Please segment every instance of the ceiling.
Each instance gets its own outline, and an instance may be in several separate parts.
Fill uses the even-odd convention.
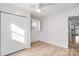
[[[24,8],[25,10],[29,10],[32,14],[32,16],[39,18],[43,18],[48,16],[56,14],[63,11],[71,9],[78,6],[79,4],[77,3],[12,3],[12,5],[18,6]],[[41,10],[41,12],[40,13],[36,12],[36,5],[39,5]]]

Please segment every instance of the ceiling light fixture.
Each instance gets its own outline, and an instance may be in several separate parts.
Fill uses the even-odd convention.
[[[41,11],[38,7],[36,10],[37,12],[41,12]]]
[[[40,5],[38,3],[36,6],[36,12],[41,12],[40,7]]]

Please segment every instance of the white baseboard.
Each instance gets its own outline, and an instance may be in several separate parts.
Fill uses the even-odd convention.
[[[34,42],[38,41],[40,40],[32,40],[31,43]]]
[[[69,48],[64,46],[63,46],[55,42],[44,40],[40,40],[40,41],[48,43],[54,45],[64,48]]]

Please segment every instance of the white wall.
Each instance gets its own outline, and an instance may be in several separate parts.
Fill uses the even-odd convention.
[[[40,40],[39,35],[40,37],[40,32],[38,31],[31,31],[31,42],[39,41]]]
[[[0,4],[0,11],[4,11],[10,13],[16,14],[19,15],[26,16],[27,18],[26,23],[27,21],[27,28],[28,26],[27,31],[27,35],[28,33],[27,37],[28,41],[27,39],[27,47],[30,48],[30,20],[31,22],[30,17],[30,12],[19,7],[6,3],[2,4],[1,2]]]
[[[56,15],[52,15],[43,19],[41,19],[42,23],[42,32],[40,36],[38,38],[42,39],[40,40],[51,44],[53,44],[61,47],[68,48],[68,20],[67,20],[69,16],[72,16],[79,15],[79,8],[73,8],[75,9],[65,11],[57,14]]]

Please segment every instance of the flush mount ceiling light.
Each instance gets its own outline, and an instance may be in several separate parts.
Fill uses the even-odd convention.
[[[55,5],[55,3],[34,3],[36,4],[31,4],[30,7],[34,8],[37,13],[39,13],[43,11],[43,9],[42,8],[46,6],[53,5]]]
[[[38,3],[36,6],[36,12],[41,12],[40,5]]]
[[[41,11],[38,7],[36,10],[37,12],[41,12]]]

